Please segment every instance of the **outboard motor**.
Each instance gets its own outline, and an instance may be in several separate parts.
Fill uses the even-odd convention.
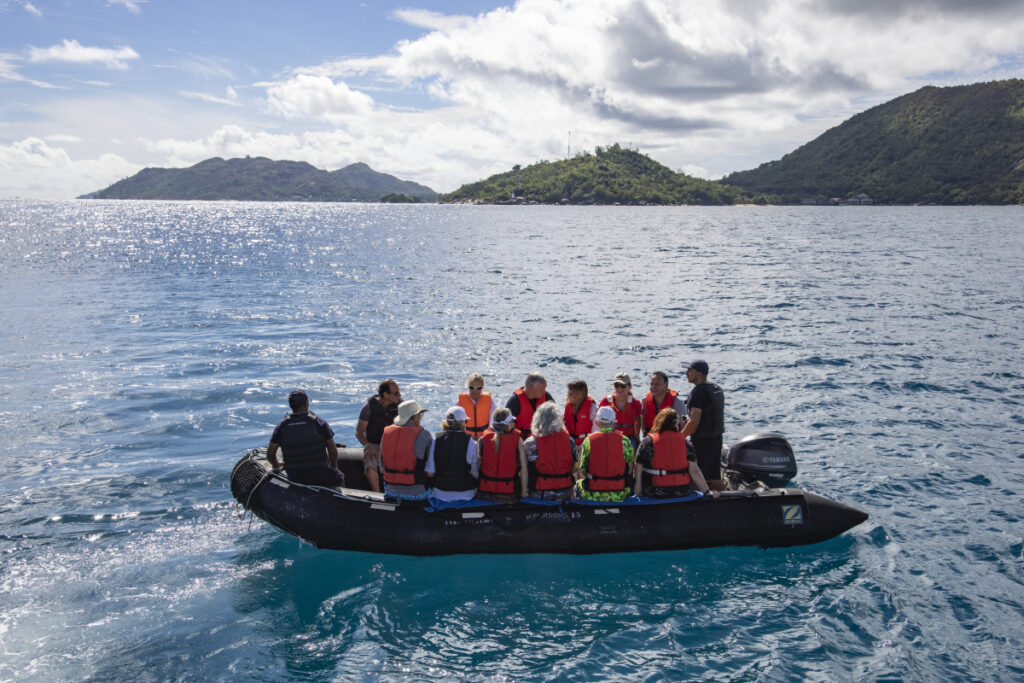
[[[768,488],[783,488],[797,473],[795,456],[789,443],[782,434],[773,432],[764,432],[745,436],[727,449],[723,448],[723,467],[730,490],[744,490]]]

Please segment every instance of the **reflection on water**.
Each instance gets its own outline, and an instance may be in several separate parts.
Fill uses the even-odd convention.
[[[1020,679],[1021,598],[1024,377],[1019,368],[1024,311],[1021,215],[1017,208],[902,208],[468,207],[95,201],[57,203],[0,201],[0,320],[0,435],[0,648],[0,678],[333,680],[370,678],[653,679]],[[784,431],[798,453],[798,484],[868,511],[870,522],[830,542],[797,549],[720,549],[622,555],[408,558],[316,550],[265,525],[237,518],[227,487],[228,471],[243,451],[265,443],[293,385],[305,386],[319,412],[351,446],[358,409],[385,375],[430,410],[426,422],[432,429],[471,371],[481,371],[497,398],[507,398],[529,370],[541,368],[558,400],[568,380],[584,378],[596,397],[608,392],[615,372],[630,372],[638,392],[654,369],[668,370],[673,388],[687,390],[680,369],[694,357],[706,357],[727,398],[727,440],[766,429]]]

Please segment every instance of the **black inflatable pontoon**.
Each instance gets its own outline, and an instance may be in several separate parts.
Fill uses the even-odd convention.
[[[236,464],[231,476],[231,491],[240,504],[265,521],[320,548],[425,556],[465,553],[594,553],[682,549],[729,545],[775,547],[809,544],[827,540],[868,519],[864,512],[813,493],[791,488],[765,488],[762,481],[782,482],[783,487],[796,470],[791,448],[781,435],[769,433],[744,438],[726,453],[726,473],[733,490],[723,492],[717,500],[697,494],[668,502],[633,498],[624,503],[592,503],[578,500],[557,504],[523,501],[513,504],[444,504],[392,500],[381,494],[355,488],[336,490],[296,484],[271,469],[262,449],[251,450]],[[349,484],[362,481],[361,449],[341,449],[340,465]]]

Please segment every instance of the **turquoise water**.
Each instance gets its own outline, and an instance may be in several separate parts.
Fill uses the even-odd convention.
[[[0,680],[330,680],[464,677],[469,679],[1020,680],[1024,675],[1024,538],[1021,491],[1024,480],[1024,212],[1019,208],[763,208],[507,207],[0,201],[0,392]],[[798,453],[798,485],[864,509],[870,521],[830,542],[794,549],[720,549],[619,555],[412,558],[315,550],[257,520],[239,518],[226,485],[230,467],[247,448],[265,444],[294,385],[305,385],[317,410],[351,446],[358,408],[386,375],[427,408],[431,427],[472,370],[502,399],[539,367],[559,400],[567,381],[583,377],[600,396],[623,369],[640,389],[655,368],[669,371],[673,388],[686,390],[681,368],[694,357],[705,357],[727,398],[726,439],[769,428],[784,432]]]

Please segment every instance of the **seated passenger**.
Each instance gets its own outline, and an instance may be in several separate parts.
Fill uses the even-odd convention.
[[[489,392],[484,392],[484,377],[478,373],[471,373],[466,382],[467,391],[459,394],[456,402],[466,411],[466,431],[474,440],[478,440],[489,426],[496,404]]]
[[[532,434],[524,443],[524,447],[531,474],[530,479],[536,482],[531,486],[532,497],[546,500],[563,501],[572,497],[574,480],[573,475],[577,446],[566,429],[555,403],[545,403],[538,407],[533,416],[531,428]]]
[[[616,417],[614,409],[608,405],[598,409],[597,418],[598,431],[591,434],[584,440],[577,471],[583,476],[576,484],[576,492],[578,497],[589,500],[615,502],[623,501],[630,496],[631,472],[635,457],[633,448],[629,438],[616,431]]]
[[[586,436],[592,432],[598,406],[596,401],[589,396],[588,387],[584,380],[576,380],[569,383],[567,387],[567,396],[564,415],[564,423],[577,446],[581,445]]]
[[[433,487],[430,493],[430,497],[445,501],[470,500],[475,496],[479,471],[479,462],[476,443],[465,430],[467,414],[461,406],[455,406],[448,409],[442,425],[442,431],[436,434],[430,446],[425,467],[425,472],[432,482]]]
[[[517,498],[516,491],[516,480],[523,495],[528,495],[527,466],[523,444],[520,438],[520,432],[512,426],[516,419],[507,408],[500,408],[494,412],[492,427],[486,431],[480,441],[479,448],[480,466],[477,499],[504,502],[515,502]]]
[[[634,449],[637,445],[642,424],[642,404],[633,396],[630,376],[624,372],[620,372],[615,375],[613,382],[613,393],[603,398],[599,406],[609,406],[614,409],[616,420],[616,430],[628,437]]]
[[[421,409],[416,401],[409,400],[399,404],[398,411],[393,424],[386,427],[383,433],[380,447],[381,455],[380,461],[384,483],[384,492],[399,498],[425,496],[425,486],[426,478],[424,472],[426,457],[432,442],[431,434],[420,425],[422,415],[426,410]]]
[[[344,485],[344,477],[338,468],[338,451],[333,439],[334,433],[326,421],[309,411],[309,400],[305,391],[297,389],[290,393],[288,399],[291,412],[277,426],[273,432],[266,453],[267,459],[273,468],[281,467],[276,457],[279,447],[282,451],[285,472],[290,480],[299,483],[329,487],[338,487]]]
[[[679,432],[680,422],[677,412],[671,408],[664,408],[657,414],[649,434],[640,444],[637,454],[637,461],[640,471],[637,487],[637,494],[657,498],[683,497],[695,489],[718,498],[718,492],[711,492],[696,461],[689,459],[685,436]]]

